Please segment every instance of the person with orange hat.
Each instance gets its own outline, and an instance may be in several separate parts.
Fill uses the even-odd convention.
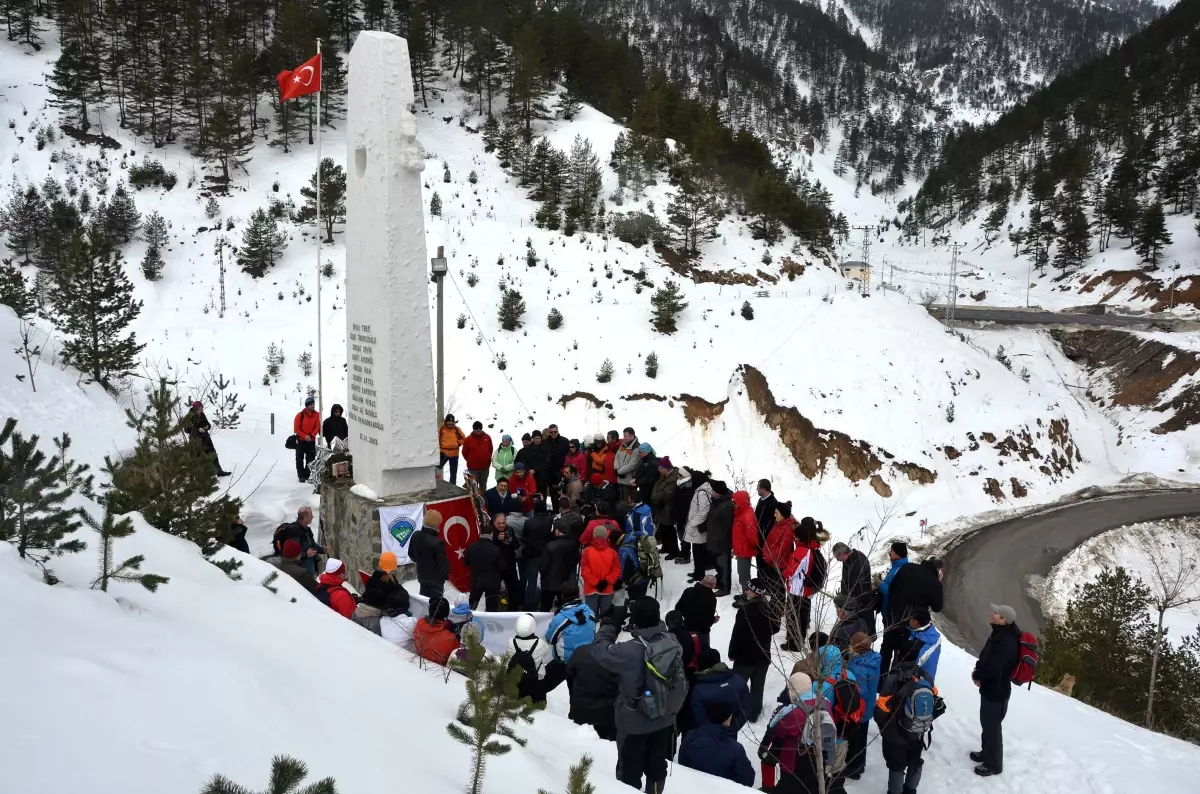
[[[314,593],[317,599],[347,619],[352,618],[357,605],[356,597],[344,586],[346,579],[346,571],[344,563],[337,559],[331,558],[326,561],[325,571],[318,579],[318,585]]]
[[[390,551],[385,551],[380,556],[377,568],[372,574],[364,587],[363,598],[366,599],[367,594],[377,590],[382,595],[384,603],[391,603],[393,599],[397,598],[397,592],[403,589],[395,574],[398,567],[398,561],[396,555]]]

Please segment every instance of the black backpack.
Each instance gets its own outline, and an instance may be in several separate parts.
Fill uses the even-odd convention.
[[[538,680],[538,666],[533,653],[541,639],[534,638],[533,643],[527,648],[522,648],[514,644],[514,651],[508,662],[507,670],[511,671],[516,667],[520,667],[523,671],[518,685],[519,691],[523,694],[528,694],[536,684]]]
[[[314,592],[314,596],[322,603],[326,606],[332,608],[331,599],[331,592],[334,586],[335,585],[323,584],[319,584]]]
[[[812,563],[809,572],[807,576],[809,584],[817,590],[821,590],[825,586],[828,572],[828,562],[821,550],[818,548],[811,550]]]
[[[285,523],[279,525],[274,532],[272,544],[274,552],[277,556],[282,556],[282,549],[283,545],[288,539],[288,531],[292,525],[291,523]]]

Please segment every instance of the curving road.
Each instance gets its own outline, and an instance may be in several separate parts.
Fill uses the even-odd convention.
[[[990,322],[1000,325],[1078,325],[1117,328],[1135,328],[1157,325],[1173,329],[1178,322],[1175,318],[1166,318],[1138,315],[1106,314],[1091,314],[1066,311],[1062,312],[998,307],[957,305],[955,310],[956,320],[968,322]],[[945,319],[946,310],[945,306],[930,306],[929,313],[937,319]]]
[[[1021,628],[1039,633],[1045,622],[1039,603],[1027,593],[1030,577],[1045,577],[1074,548],[1089,539],[1110,530],[1140,522],[1200,514],[1200,489],[1196,490],[1151,490],[1115,494],[1043,510],[975,530],[953,543],[944,555],[944,616],[954,625],[945,627],[950,638],[977,654],[990,634],[989,617],[991,602],[1014,607]]]

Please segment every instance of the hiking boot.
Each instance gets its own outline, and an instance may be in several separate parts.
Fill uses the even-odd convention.
[[[971,751],[969,755],[970,760],[978,764],[982,764],[984,757],[982,751]]]
[[[789,642],[785,642],[779,646],[782,651],[796,653],[801,652],[803,649],[798,646],[796,646]]]
[[[714,596],[718,598],[725,597],[731,595],[731,591],[726,589],[719,589],[714,592]]]
[[[684,565],[691,564],[691,559],[689,555],[683,555],[681,554],[673,560],[675,564]]]
[[[980,764],[974,768],[974,773],[979,776],[986,777],[1000,774],[997,772],[992,770],[983,764]]]

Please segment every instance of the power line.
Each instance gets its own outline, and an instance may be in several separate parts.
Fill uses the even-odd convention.
[[[952,246],[952,255],[949,285],[949,298],[946,319],[946,325],[948,329],[952,331],[954,327],[956,306],[957,302],[957,277],[958,253],[963,244],[955,243]]]

